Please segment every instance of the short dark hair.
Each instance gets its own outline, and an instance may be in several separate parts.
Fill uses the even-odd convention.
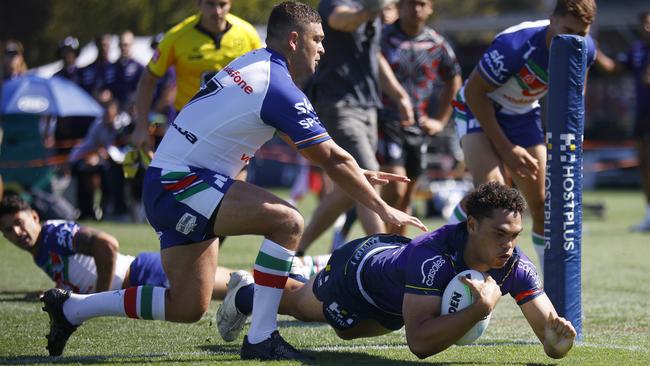
[[[555,16],[560,16],[571,15],[587,24],[592,24],[595,18],[597,8],[595,0],[558,0],[552,15]]]
[[[0,217],[7,215],[12,215],[22,211],[31,211],[32,207],[24,200],[17,194],[12,194],[10,193],[5,195],[0,203]]]
[[[295,30],[300,27],[313,23],[322,23],[321,18],[317,11],[308,5],[294,1],[285,1],[273,7],[268,21],[267,30],[267,39],[279,39],[288,32]]]
[[[466,202],[466,209],[468,217],[471,216],[478,220],[487,217],[492,217],[493,209],[503,209],[510,212],[514,212],[518,214],[522,214],[526,208],[526,204],[522,195],[517,189],[511,188],[497,182],[490,182],[482,184],[468,195]]]

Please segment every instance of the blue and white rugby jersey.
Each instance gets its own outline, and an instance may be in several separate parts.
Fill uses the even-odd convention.
[[[539,100],[548,92],[548,78],[549,50],[546,45],[546,37],[550,20],[538,20],[540,21],[525,22],[508,28],[497,35],[488,49],[481,58],[476,69],[485,80],[498,88],[487,95],[501,107],[498,112],[506,114],[524,114],[539,106]],[[588,35],[586,39],[588,48],[587,53],[588,67],[595,61],[596,51],[593,39]],[[460,102],[464,102],[464,86],[460,95]]]
[[[263,48],[252,51],[236,59],[212,78],[188,103],[180,112],[163,139],[156,152],[151,166],[169,170],[178,170],[188,166],[204,168],[234,177],[253,156],[255,152],[279,130],[290,137],[298,149],[305,148],[329,140],[329,135],[320,122],[310,102],[304,94],[294,83],[290,76],[285,58],[273,50]]]
[[[86,294],[95,292],[97,277],[96,265],[93,256],[78,253],[74,241],[74,236],[82,229],[75,221],[52,220],[44,222],[39,239],[40,243],[38,252],[34,259],[35,263],[56,283],[56,287],[70,290],[76,293]],[[110,290],[120,290],[125,277],[134,257],[118,253],[113,277]]]

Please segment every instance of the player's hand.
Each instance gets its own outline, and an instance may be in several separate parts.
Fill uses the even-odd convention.
[[[485,281],[481,282],[477,280],[470,279],[464,276],[459,276],[460,280],[469,287],[473,297],[476,299],[473,304],[483,309],[484,316],[488,316],[492,311],[501,297],[501,290],[493,278],[489,275],[484,273]]]
[[[397,182],[410,182],[409,178],[405,176],[379,171],[364,170],[363,173],[370,184],[375,185],[384,185],[392,181]]]
[[[549,357],[556,358],[560,358],[567,354],[572,347],[577,333],[572,324],[567,320],[550,312],[545,325],[544,334],[544,348],[545,352]]]
[[[536,180],[538,175],[539,164],[538,160],[528,153],[526,149],[516,144],[512,149],[503,155],[503,158],[506,165],[514,174],[521,178]]]
[[[429,116],[421,116],[418,121],[419,125],[423,131],[427,134],[431,136],[440,133],[444,129],[445,125],[443,122],[438,119],[427,117]]]
[[[409,215],[404,212],[387,205],[386,204],[386,209],[382,212],[378,212],[379,216],[385,223],[400,227],[404,225],[410,225],[416,227],[425,232],[428,231],[427,227],[417,218],[413,216]]]
[[[400,115],[400,123],[402,127],[406,127],[411,126],[415,124],[415,119],[414,115],[413,108],[410,98],[406,95],[399,98],[397,102]]]

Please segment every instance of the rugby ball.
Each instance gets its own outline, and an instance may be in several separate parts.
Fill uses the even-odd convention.
[[[441,315],[445,315],[459,311],[472,304],[474,300],[469,287],[459,280],[459,276],[464,276],[482,282],[484,281],[484,275],[480,272],[471,269],[466,270],[455,276],[449,283],[445,289],[442,298],[441,307]],[[456,345],[464,345],[471,344],[481,336],[489,324],[491,314],[478,322],[462,337],[455,342]]]

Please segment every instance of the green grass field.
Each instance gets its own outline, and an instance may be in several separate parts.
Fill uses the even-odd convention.
[[[440,365],[650,365],[650,287],[647,269],[650,262],[650,234],[629,233],[628,227],[641,218],[644,204],[640,192],[599,191],[585,193],[585,202],[601,202],[606,205],[605,218],[585,217],[583,229],[583,292],[584,342],[573,349],[567,358],[558,361],[547,357],[514,302],[509,296],[502,299],[493,314],[490,326],[475,345],[459,347],[454,346],[437,355],[421,361],[411,354],[406,345],[403,330],[381,337],[351,341],[339,340],[327,326],[302,323],[280,316],[279,323],[283,336],[296,347],[307,350],[323,365],[403,365],[425,363]],[[105,318],[88,321],[72,336],[62,358],[48,358],[45,347],[48,319],[38,302],[25,300],[25,294],[51,287],[51,282],[33,263],[29,255],[0,238],[0,364],[38,364],[54,362],[61,364],[241,364],[238,353],[241,339],[229,344],[221,340],[213,323],[217,302],[213,302],[210,310],[200,322],[190,325]],[[102,223],[94,226],[111,233],[119,239],[122,252],[131,254],[159,250],[154,232],[146,225]],[[235,268],[250,268],[261,240],[255,237],[229,238],[221,253],[219,263]],[[321,238],[310,254],[325,253],[331,236],[329,233]],[[534,258],[528,225],[519,245]],[[316,203],[311,198],[300,205],[301,212],[309,214]],[[431,230],[443,223],[438,220],[426,221]],[[356,228],[353,236],[361,236],[360,230]]]

